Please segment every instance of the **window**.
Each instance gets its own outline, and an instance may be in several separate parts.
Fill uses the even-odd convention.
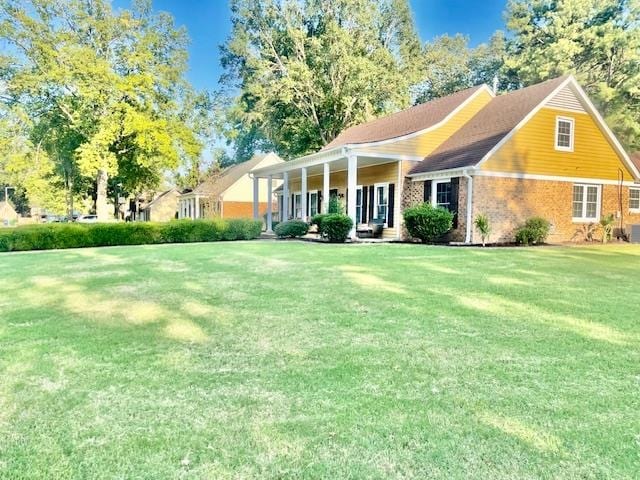
[[[556,117],[556,135],[555,146],[556,150],[565,151],[573,151],[574,141],[574,121],[572,118],[560,117]]]
[[[574,185],[573,190],[573,220],[579,222],[590,222],[597,221],[600,217],[600,187],[596,185]]]
[[[451,179],[446,179],[448,180],[436,181],[434,183],[434,191],[433,195],[432,204],[437,207],[442,207],[448,210],[450,209],[452,193],[452,188]]]
[[[293,200],[293,208],[294,218],[299,219],[303,218],[302,217],[302,197],[300,192],[296,192],[298,193],[294,193]]]
[[[318,213],[318,192],[316,191],[310,191],[309,194],[309,215],[312,217]]]
[[[634,210],[636,210],[640,211],[640,188],[630,188],[629,193],[629,209]]]
[[[381,219],[380,218],[384,219],[386,224],[388,212],[388,191],[389,187],[388,182],[384,184],[375,184],[374,189],[374,210],[375,218]]]
[[[362,221],[362,208],[363,196],[362,198],[363,191],[361,186],[358,186],[356,192],[356,223],[361,223]]]

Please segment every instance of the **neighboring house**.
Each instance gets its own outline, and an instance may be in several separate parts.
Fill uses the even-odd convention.
[[[614,214],[621,227],[640,222],[639,187],[640,173],[573,76],[565,76],[505,94],[496,96],[486,85],[470,88],[346,130],[319,152],[284,163],[256,169],[255,176],[283,180],[282,218],[308,218],[317,210],[326,211],[329,196],[333,193],[343,198],[349,216],[359,225],[377,217],[385,222],[384,237],[391,239],[406,238],[402,217],[404,208],[426,201],[457,213],[449,240],[476,243],[480,237],[473,227],[473,221],[479,213],[488,215],[492,228],[491,241],[504,242],[514,241],[514,230],[532,216],[542,216],[552,223],[549,241],[567,241],[577,238],[584,224],[597,223],[603,215]]]
[[[11,204],[7,201],[0,201],[0,226],[7,226],[16,224],[18,220],[19,216]]]
[[[180,193],[175,187],[159,194],[148,203],[143,203],[139,208],[137,215],[137,220],[146,221],[165,222],[177,218],[178,214],[178,200],[180,196]]]
[[[232,166],[206,180],[191,191],[184,192],[179,198],[179,218],[189,218],[193,219],[217,216],[224,218],[234,218],[258,216],[263,215],[267,210],[267,205],[273,203],[273,195],[267,196],[267,180],[254,180],[252,173],[254,169],[271,167],[284,163],[282,159],[274,153],[256,154],[249,160]],[[258,191],[257,204],[257,211],[254,213],[254,190]],[[273,182],[272,186],[278,186],[281,182]]]

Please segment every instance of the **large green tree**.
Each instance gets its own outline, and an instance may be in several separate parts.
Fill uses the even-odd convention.
[[[505,67],[507,71],[515,72],[525,85],[572,72],[594,100],[617,134],[630,149],[640,149],[640,2],[636,0],[510,0],[507,11],[507,25],[511,35],[509,53]]]
[[[150,1],[135,1],[132,10],[112,10],[109,0],[3,0],[0,4],[0,38],[8,44],[10,54],[3,56],[0,70],[5,86],[4,102],[11,107],[18,105],[26,112],[33,124],[29,141],[44,148],[72,197],[74,180],[79,175],[95,179],[96,214],[102,219],[107,217],[106,201],[109,176],[116,176],[121,188],[131,191],[156,186],[165,170],[177,168],[181,158],[198,156],[202,146],[180,108],[192,91],[184,78],[187,65],[187,37],[184,31],[175,27],[169,14],[153,14]]]
[[[286,157],[293,157],[316,150],[332,140],[345,128],[408,105],[410,101],[409,87],[419,76],[417,60],[422,53],[407,0],[267,0],[260,2],[249,0],[231,0],[232,33],[222,49],[223,82],[232,94],[239,93],[228,114],[232,138],[239,148],[239,154],[247,158],[255,148],[273,146]]]

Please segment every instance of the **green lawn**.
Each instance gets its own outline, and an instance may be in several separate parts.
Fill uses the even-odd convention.
[[[341,246],[291,242],[238,242],[0,254],[0,478],[413,478],[637,478],[640,468],[640,248],[632,246],[574,248],[489,249],[386,245]]]

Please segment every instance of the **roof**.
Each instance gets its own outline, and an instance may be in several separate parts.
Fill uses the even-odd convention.
[[[151,207],[158,202],[167,197],[170,193],[174,192],[179,193],[177,189],[176,188],[172,188],[170,189],[165,191],[161,193],[155,198],[150,202],[141,207],[141,209],[146,209]]]
[[[384,117],[365,123],[348,128],[341,133],[331,142],[324,147],[321,151],[327,150],[349,144],[358,144],[385,140],[402,136],[424,130],[435,125],[443,120],[465,101],[485,85],[479,85],[455,93],[451,95],[430,101]]]
[[[423,173],[472,166],[480,162],[485,155],[513,130],[516,126],[550,94],[569,77],[563,76],[495,97],[470,120],[429,155],[411,170],[410,174]]]
[[[18,214],[10,203],[6,201],[0,201],[0,219],[3,219],[14,218],[18,216]]]
[[[212,176],[196,187],[191,193],[208,196],[216,197],[220,195],[246,174],[247,174],[261,162],[268,154],[256,154],[250,159],[244,162],[230,166],[218,174]]]

